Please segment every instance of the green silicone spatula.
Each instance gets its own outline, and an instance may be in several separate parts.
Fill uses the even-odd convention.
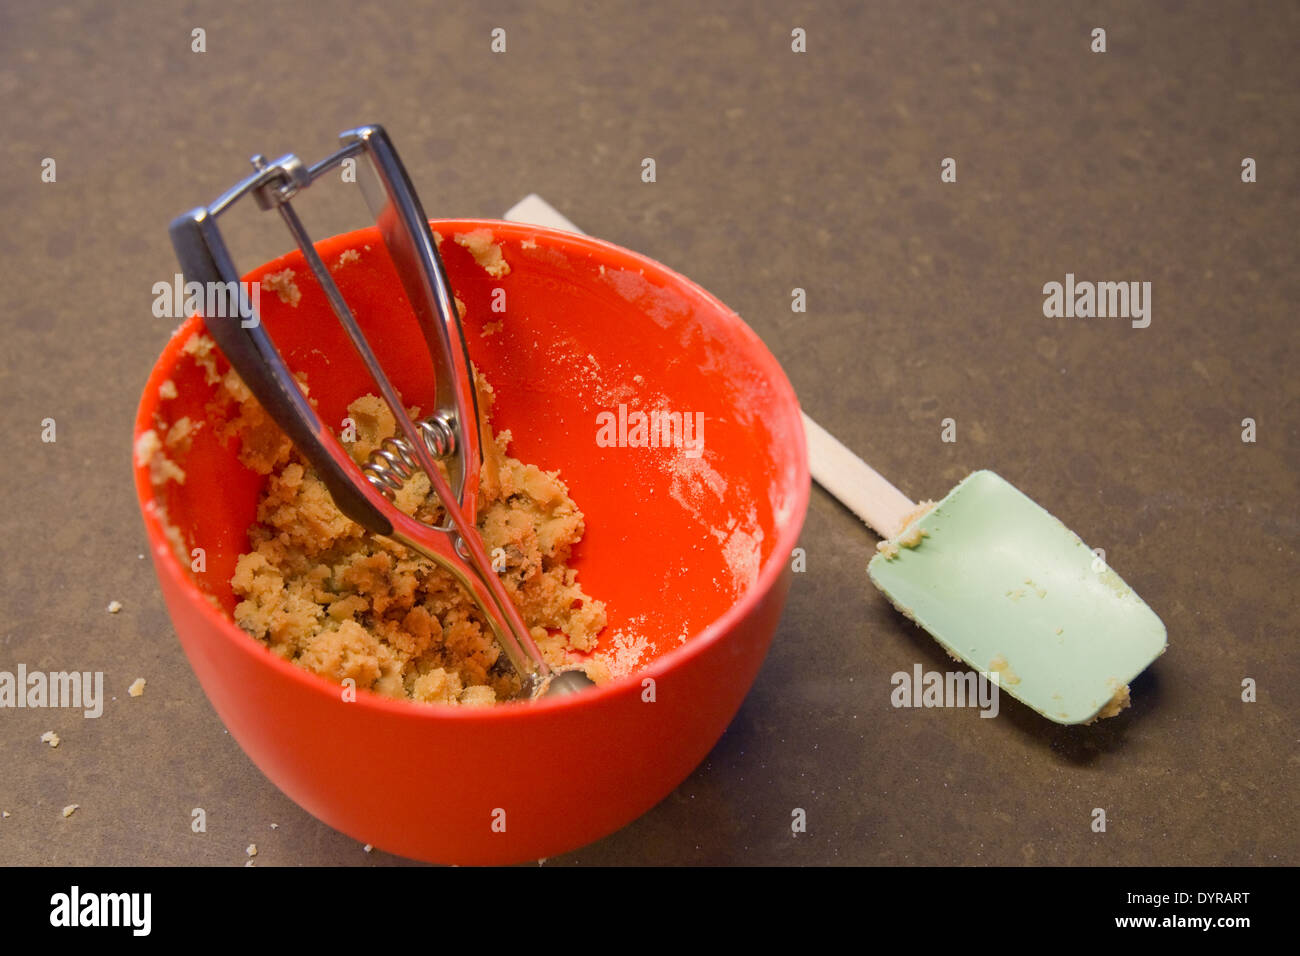
[[[1000,688],[1048,718],[1062,724],[1085,723],[1116,712],[1127,702],[1128,683],[1166,649],[1166,628],[1153,611],[1068,528],[1016,488],[989,470],[972,473],[929,510],[918,506],[805,414],[803,419],[813,477],[884,539],[868,568],[870,578],[900,611],[934,636],[949,654],[997,681]],[[580,229],[534,193],[509,210],[505,218],[580,233]]]
[[[805,415],[813,477],[885,539],[867,567],[870,578],[900,611],[926,630],[954,657],[997,680],[1000,688],[1048,718],[1062,724],[1084,723],[1116,713],[1127,704],[1128,683],[1166,649],[1166,629],[1157,615],[1080,538],[1039,505],[992,471],[974,471],[929,510],[918,506]]]

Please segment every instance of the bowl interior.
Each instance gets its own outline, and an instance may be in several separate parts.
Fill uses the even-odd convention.
[[[715,298],[657,263],[600,241],[518,224],[438,220],[443,258],[453,289],[469,309],[463,323],[470,357],[495,389],[494,428],[512,432],[511,455],[560,474],[586,518],[586,533],[572,561],[589,594],[607,602],[609,625],[599,643],[625,666],[642,665],[678,647],[723,614],[757,581],[762,563],[787,557],[773,554],[781,528],[793,520],[807,482],[797,408],[785,376],[757,337]],[[221,442],[213,428],[201,428],[179,463],[186,473],[185,484],[169,482],[156,494],[186,549],[204,547],[206,571],[195,582],[229,613],[237,602],[228,582],[246,542],[263,479],[239,464],[235,445]],[[375,230],[365,229],[323,241],[317,247],[406,403],[428,406],[433,396],[433,369],[408,302]],[[348,402],[374,388],[300,256],[296,251],[249,273],[248,280],[292,268],[302,299],[292,306],[262,286],[261,318],[291,369],[305,373],[322,421],[341,429]],[[203,327],[193,318],[178,335],[153,380],[172,379],[178,396],[158,403],[154,424],[165,426],[183,416],[204,422],[214,391],[199,368],[174,346]],[[482,226],[491,228],[511,271],[494,279],[453,238]],[[638,412],[671,429],[702,442],[643,448]]]

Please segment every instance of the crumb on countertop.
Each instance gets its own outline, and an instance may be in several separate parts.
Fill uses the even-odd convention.
[[[117,614],[122,610],[123,606],[121,602],[116,600],[111,600],[106,609],[108,614]]]
[[[129,696],[135,698],[142,696],[144,692],[146,684],[146,679],[139,677],[129,686],[128,691]]]
[[[41,742],[48,744],[50,748],[57,748],[61,742],[58,734],[53,731],[45,731],[40,738]]]

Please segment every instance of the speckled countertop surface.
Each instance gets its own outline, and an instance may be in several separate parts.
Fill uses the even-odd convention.
[[[141,386],[174,323],[151,316],[151,285],[175,271],[166,222],[241,176],[250,152],[323,154],[339,129],[376,120],[393,133],[431,215],[498,216],[529,191],[539,192],[589,232],[645,253],[689,275],[742,314],[781,361],[809,413],[915,497],[939,496],[973,468],[998,470],[1106,555],[1168,625],[1170,651],[1134,685],[1134,707],[1096,728],[1061,728],[1008,701],[997,721],[968,710],[895,710],[888,699],[893,671],[946,668],[943,651],[894,611],[864,576],[875,538],[817,488],[801,542],[807,553],[770,656],[737,718],[705,763],[663,803],[616,835],[548,863],[1297,864],[1297,523],[1296,245],[1300,13],[1294,4],[1040,4],[994,0],[986,4],[639,4],[316,4],[296,18],[289,4],[7,3],[0,12],[0,93],[4,106],[0,417],[8,443],[3,460],[0,667],[104,670],[112,700],[98,721],[52,711],[0,710],[0,863],[241,865],[252,841],[260,864],[401,864],[327,828],[288,801],[244,757],[205,700],[173,635],[149,561],[129,473],[130,428]],[[1065,277],[1152,282],[1152,323],[1044,318],[1042,286]],[[323,209],[318,236],[362,224],[353,208]],[[208,833],[189,833],[192,807],[208,809]],[[808,832],[791,836],[791,807],[807,809]],[[507,54],[489,52],[490,29],[507,29]],[[790,312],[792,288],[807,290],[807,314]],[[942,158],[957,159],[957,183],[940,182]],[[1107,52],[1090,52],[1092,28],[1107,29]],[[645,156],[657,159],[657,183],[639,180]],[[807,30],[807,53],[791,52],[792,28]],[[1093,807],[1107,808],[1107,832],[1089,828]],[[1242,158],[1257,161],[1257,183],[1241,182]],[[956,443],[939,440],[943,418],[959,424]],[[205,29],[207,53],[190,52],[193,28]],[[41,182],[43,158],[56,159],[57,182]],[[57,420],[57,442],[40,441],[44,418]],[[1257,702],[1242,702],[1242,679],[1257,681]],[[149,679],[142,699],[124,693],[138,675]],[[1242,442],[1243,418],[1257,421],[1257,441]]]

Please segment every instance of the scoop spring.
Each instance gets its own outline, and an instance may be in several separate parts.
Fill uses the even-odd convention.
[[[410,445],[402,438],[390,437],[383,440],[379,448],[374,451],[361,469],[367,481],[388,499],[392,500],[408,479],[421,468]],[[429,451],[435,458],[444,459],[455,453],[455,424],[440,416],[435,416],[415,423]]]

